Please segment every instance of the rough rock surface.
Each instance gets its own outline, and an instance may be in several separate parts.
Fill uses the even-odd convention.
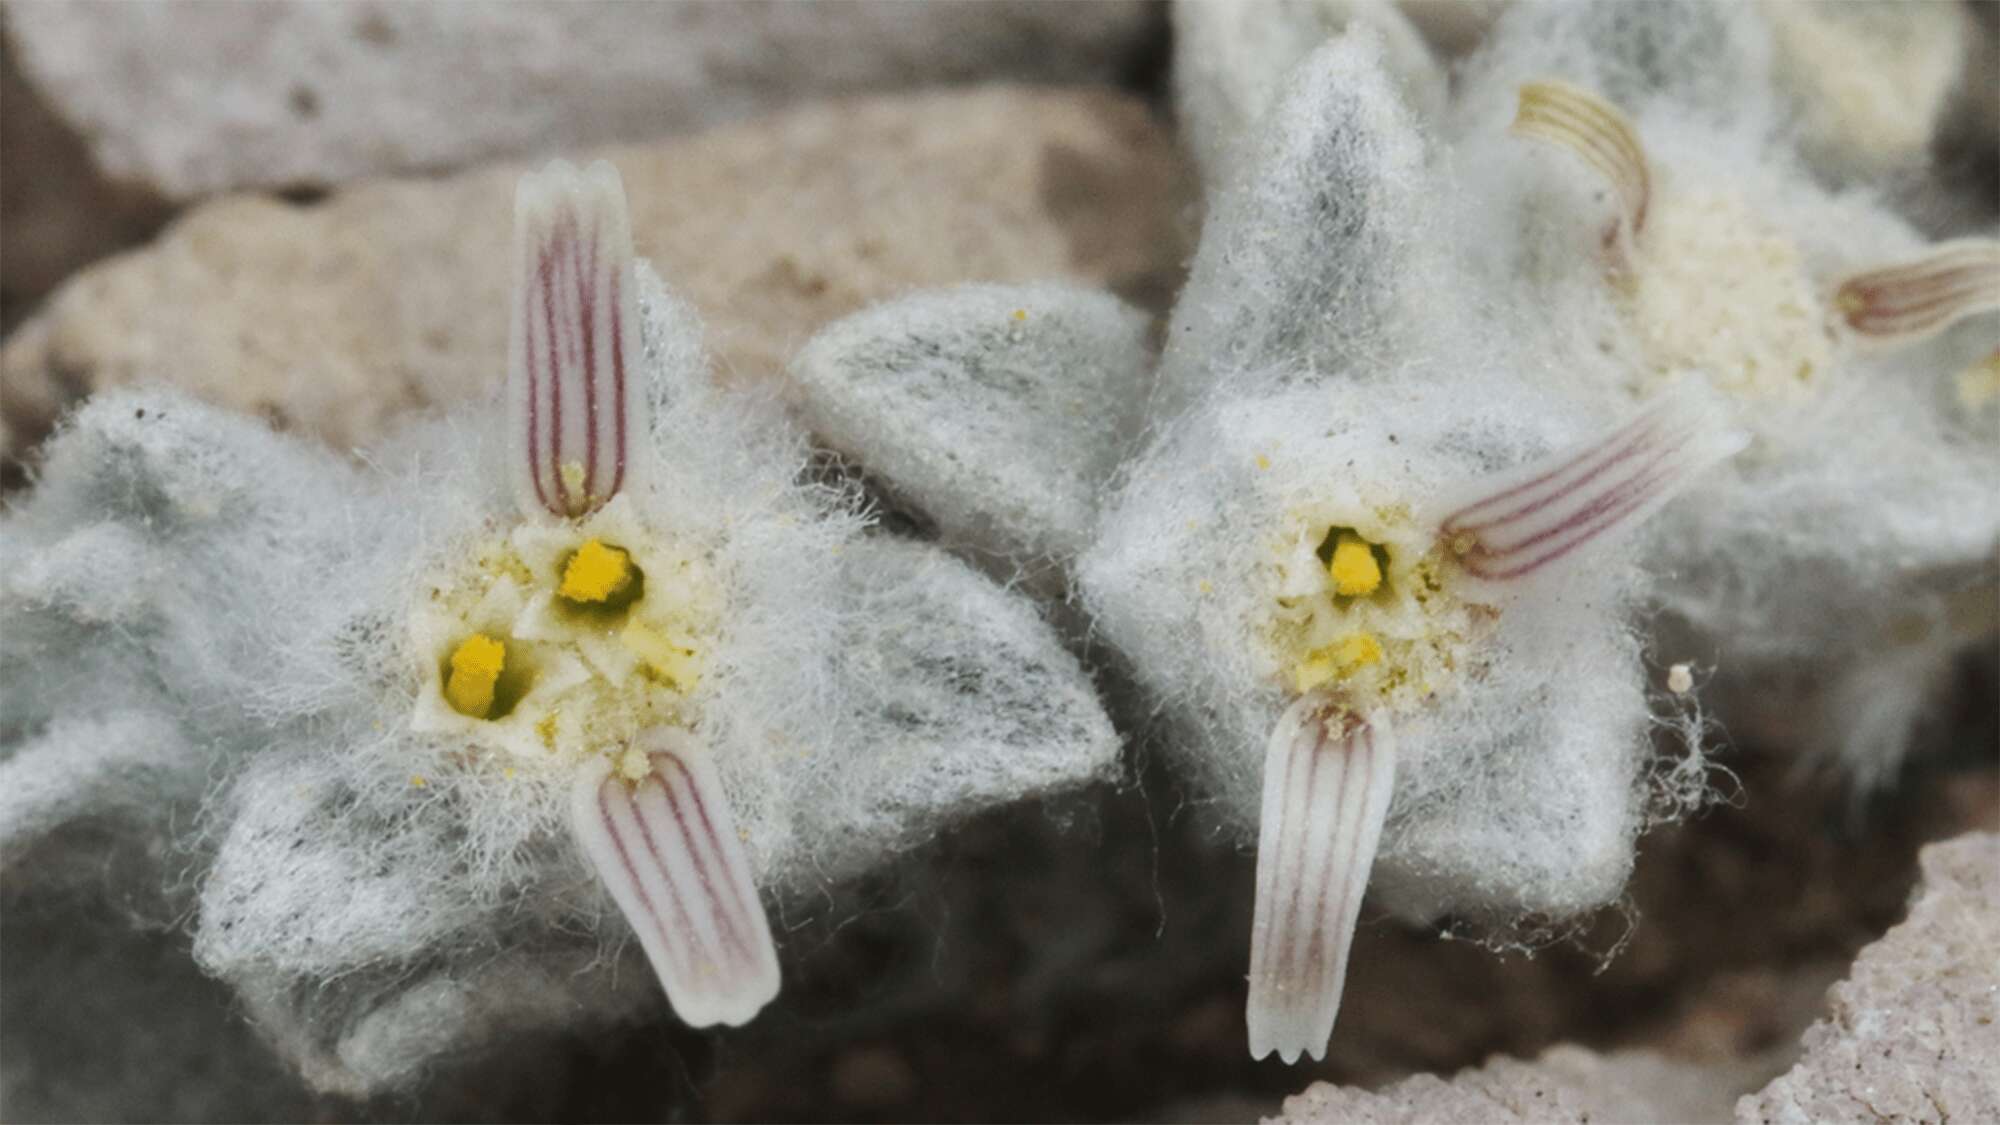
[[[745,377],[775,372],[819,324],[903,289],[971,280],[1008,281],[1061,278],[1127,290],[1165,291],[1181,256],[1176,217],[1185,178],[1167,133],[1138,101],[1113,93],[1032,91],[1005,87],[819,104],[673,142],[603,151],[626,178],[638,248],[702,314],[723,370]],[[513,184],[521,169],[510,165],[433,181],[367,182],[307,206],[259,196],[226,197],[190,211],[148,246],[82,271],[0,349],[0,409],[20,453],[69,401],[100,387],[153,379],[314,432],[341,448],[372,443],[393,414],[488,393],[504,369]]]
[[[179,198],[245,186],[318,186],[386,173],[441,169],[568,148],[657,138],[744,117],[809,97],[997,78],[1108,83],[1131,68],[1153,35],[1160,14],[1142,2],[909,4],[872,0],[803,4],[718,0],[665,5],[612,2],[407,4],[380,0],[240,5],[179,1],[138,5],[18,3],[7,8],[8,33],[32,82],[86,141],[106,174]]]
[[[2000,1120],[2000,923],[2000,834],[1982,832],[1925,848],[1920,857],[1923,881],[1906,920],[1860,954],[1848,979],[1831,989],[1829,1016],[1805,1033],[1805,1056],[1791,1071],[1737,1105],[1738,1122],[1771,1125],[1844,1120],[1932,1122]]]
[[[1646,1050],[1601,1055],[1576,1046],[1561,1046],[1530,1062],[1504,1058],[1446,1080],[1422,1074],[1375,1093],[1319,1083],[1285,1102],[1282,1114],[1266,1120],[1283,1125],[1499,1125],[1503,1123],[1696,1122],[1725,1120],[1733,1090],[1729,1064],[1708,1065],[1672,1060]]]
[[[0,334],[10,330],[32,303],[81,263],[131,245],[154,232],[167,216],[167,204],[143,192],[116,187],[99,177],[80,141],[33,95],[0,38],[0,154],[0,261]]]

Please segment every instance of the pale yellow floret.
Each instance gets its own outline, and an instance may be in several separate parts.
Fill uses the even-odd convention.
[[[458,646],[451,655],[449,662],[450,669],[445,686],[446,699],[456,711],[469,717],[485,719],[493,707],[496,684],[505,665],[505,647],[502,642],[484,634],[474,634]]]
[[[594,538],[585,542],[571,558],[565,570],[558,593],[562,597],[576,602],[593,603],[604,602],[627,587],[633,579],[634,573],[629,554],[621,548],[609,546]]]
[[[1353,532],[1341,532],[1336,542],[1328,568],[1338,594],[1345,596],[1364,596],[1374,593],[1380,586],[1382,579],[1381,569],[1368,542]]]
[[[659,630],[634,617],[620,633],[620,642],[644,661],[648,667],[683,691],[692,690],[698,677],[696,656],[692,650],[676,644]]]
[[[1302,694],[1340,679],[1344,679],[1361,669],[1379,663],[1383,657],[1383,650],[1378,639],[1370,633],[1360,632],[1343,637],[1332,645],[1311,654],[1294,668],[1293,676],[1295,689]]]
[[[1976,413],[2000,399],[2000,349],[1959,373],[1956,382],[1958,397],[1961,405],[1968,413]]]
[[[1714,192],[1657,192],[1651,221],[1639,242],[1633,269],[1617,295],[1642,351],[1642,394],[1688,370],[1705,371],[1718,388],[1749,399],[1793,395],[1817,382],[1834,361],[1828,314],[1797,245],[1766,224],[1742,198]]]

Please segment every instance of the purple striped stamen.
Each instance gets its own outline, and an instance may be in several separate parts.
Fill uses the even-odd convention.
[[[589,514],[626,486],[634,468],[632,438],[642,432],[643,396],[629,389],[628,361],[638,353],[631,233],[623,189],[615,170],[601,161],[582,172],[558,160],[519,183],[516,206],[517,263],[508,387],[517,497],[525,513],[574,518]]]
[[[1968,239],[1944,244],[1918,260],[1854,275],[1845,280],[1836,290],[1835,303],[1848,326],[1864,336],[1887,340],[1910,340],[1930,336],[1973,314],[2000,308],[2000,240]]]
[[[582,850],[638,936],[676,1013],[691,1026],[745,1023],[776,995],[780,979],[774,944],[729,807],[705,750],[683,733],[661,727],[642,739],[650,772],[635,781],[626,779],[607,758],[594,759],[578,776],[572,798],[572,827]]]
[[[1697,390],[1677,388],[1663,395],[1652,407],[1604,437],[1556,453],[1536,463],[1504,475],[1440,520],[1440,537],[1471,576],[1498,582],[1527,576],[1650,514],[1691,483],[1701,471],[1740,449],[1747,439],[1723,425],[1712,402]]]
[[[1322,1059],[1339,1008],[1350,946],[1393,788],[1397,746],[1386,716],[1379,713],[1364,721],[1319,694],[1297,700],[1281,718],[1270,739],[1265,764],[1247,1010],[1250,1052],[1257,1059],[1276,1051],[1287,1064],[1304,1053]]]

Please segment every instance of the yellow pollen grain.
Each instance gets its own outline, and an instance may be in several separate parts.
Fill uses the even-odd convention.
[[[628,553],[622,549],[605,545],[602,541],[593,538],[585,542],[568,562],[558,593],[563,597],[573,601],[591,603],[604,602],[632,581],[633,570]]]
[[[1270,469],[1272,462],[1268,456],[1260,454],[1256,458],[1255,462],[1258,469],[1262,470],[1266,470]]]
[[[620,757],[618,763],[618,772],[629,781],[640,781],[651,772],[652,768],[648,755],[641,749],[634,747],[625,751]]]
[[[1337,540],[1328,568],[1338,594],[1345,596],[1366,596],[1378,589],[1382,580],[1381,570],[1368,543],[1352,532],[1342,532]]]
[[[410,786],[418,788],[422,788],[427,786],[427,781],[422,775],[412,775],[409,780]]]
[[[1378,640],[1371,634],[1363,632],[1345,637],[1332,646],[1331,653],[1343,674],[1380,662],[1383,656],[1383,650]]]
[[[1018,322],[1024,322],[1028,317],[1028,312],[1024,309],[1017,309],[1012,312],[1012,319]]]
[[[1381,662],[1384,654],[1379,640],[1370,633],[1360,632],[1342,638],[1326,648],[1313,652],[1292,669],[1294,689],[1302,695],[1328,683],[1347,678],[1361,669]]]
[[[505,664],[505,648],[502,642],[483,634],[474,634],[455,649],[450,658],[450,670],[445,686],[446,699],[456,711],[469,717],[484,719],[492,709],[496,684]]]
[[[534,729],[539,739],[547,749],[555,749],[559,712],[550,712],[536,722]]]
[[[1961,405],[1966,411],[1976,413],[2000,398],[2000,349],[1960,372],[1956,379],[1957,394]]]

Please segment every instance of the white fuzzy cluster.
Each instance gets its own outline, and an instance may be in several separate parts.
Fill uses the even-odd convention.
[[[1792,727],[1883,775],[1907,742],[1909,717],[1967,637],[1993,628],[1962,613],[1969,592],[1991,586],[2000,526],[2000,452],[1990,411],[1967,400],[1960,376],[2000,345],[2000,317],[1985,313],[1932,342],[1885,344],[1860,338],[1839,322],[1834,291],[1846,274],[1922,256],[1926,243],[1866,188],[1829,189],[1813,178],[1791,143],[1794,91],[1774,78],[1770,39],[1754,6],[1651,5],[1525,6],[1503,18],[1466,84],[1452,122],[1460,178],[1483,169],[1471,227],[1462,233],[1473,269],[1518,324],[1539,327],[1545,385],[1612,417],[1681,378],[1705,378],[1757,440],[1656,521],[1646,553],[1660,603],[1694,627],[1707,657],[1721,660],[1724,710],[1753,705],[1777,677],[1819,680],[1825,695],[1799,709],[1829,720]],[[1611,278],[1593,243],[1605,210],[1603,186],[1579,160],[1505,134],[1520,83],[1557,77],[1609,98],[1630,118],[1652,170],[1651,208],[1621,277]]]
[[[1146,317],[1109,294],[1059,282],[1022,285],[968,285],[908,296],[862,310],[819,331],[795,357],[789,370],[799,413],[817,437],[873,474],[934,520],[948,543],[1021,563],[1068,559],[1085,543],[1096,517],[1098,496],[1136,433],[1152,368]]]
[[[1161,437],[1126,470],[1079,578],[1100,635],[1119,651],[1166,721],[1166,747],[1240,833],[1256,831],[1263,746],[1293,695],[1285,621],[1296,547],[1335,526],[1386,547],[1388,597],[1425,601],[1377,615],[1387,673],[1371,700],[1389,708],[1402,750],[1372,886],[1383,904],[1416,919],[1454,910],[1496,921],[1574,913],[1616,897],[1644,817],[1648,718],[1635,641],[1624,624],[1634,569],[1618,549],[1600,549],[1557,579],[1499,591],[1418,561],[1435,547],[1437,520],[1469,484],[1582,436],[1589,411],[1522,378],[1523,355],[1507,322],[1488,318],[1438,266],[1432,161],[1372,42],[1353,36],[1317,51],[1292,74],[1255,140],[1256,159],[1212,202],[1189,284],[1174,313],[1163,368]],[[1432,643],[1399,658],[1394,645],[1415,635]]]
[[[203,966],[238,989],[265,1031],[319,1087],[360,1093],[410,1082],[438,1055],[531,1025],[611,1018],[658,1004],[643,972],[586,971],[626,939],[627,926],[574,848],[564,815],[568,776],[450,729],[413,729],[419,694],[436,690],[436,658],[409,623],[517,519],[496,412],[420,425],[354,469],[254,424],[168,395],[123,395],[91,402],[54,439],[38,486],[7,519],[0,652],[6,662],[0,815],[7,852],[64,819],[125,816],[139,833],[183,832],[206,790],[196,857],[195,951]],[[692,316],[641,269],[652,472],[621,497],[709,575],[715,624],[686,706],[720,773],[760,887],[779,898],[809,893],[924,841],[958,814],[1107,776],[1119,744],[1082,670],[1030,604],[935,549],[869,537],[851,495],[807,483],[810,450],[773,399],[713,386]]]

